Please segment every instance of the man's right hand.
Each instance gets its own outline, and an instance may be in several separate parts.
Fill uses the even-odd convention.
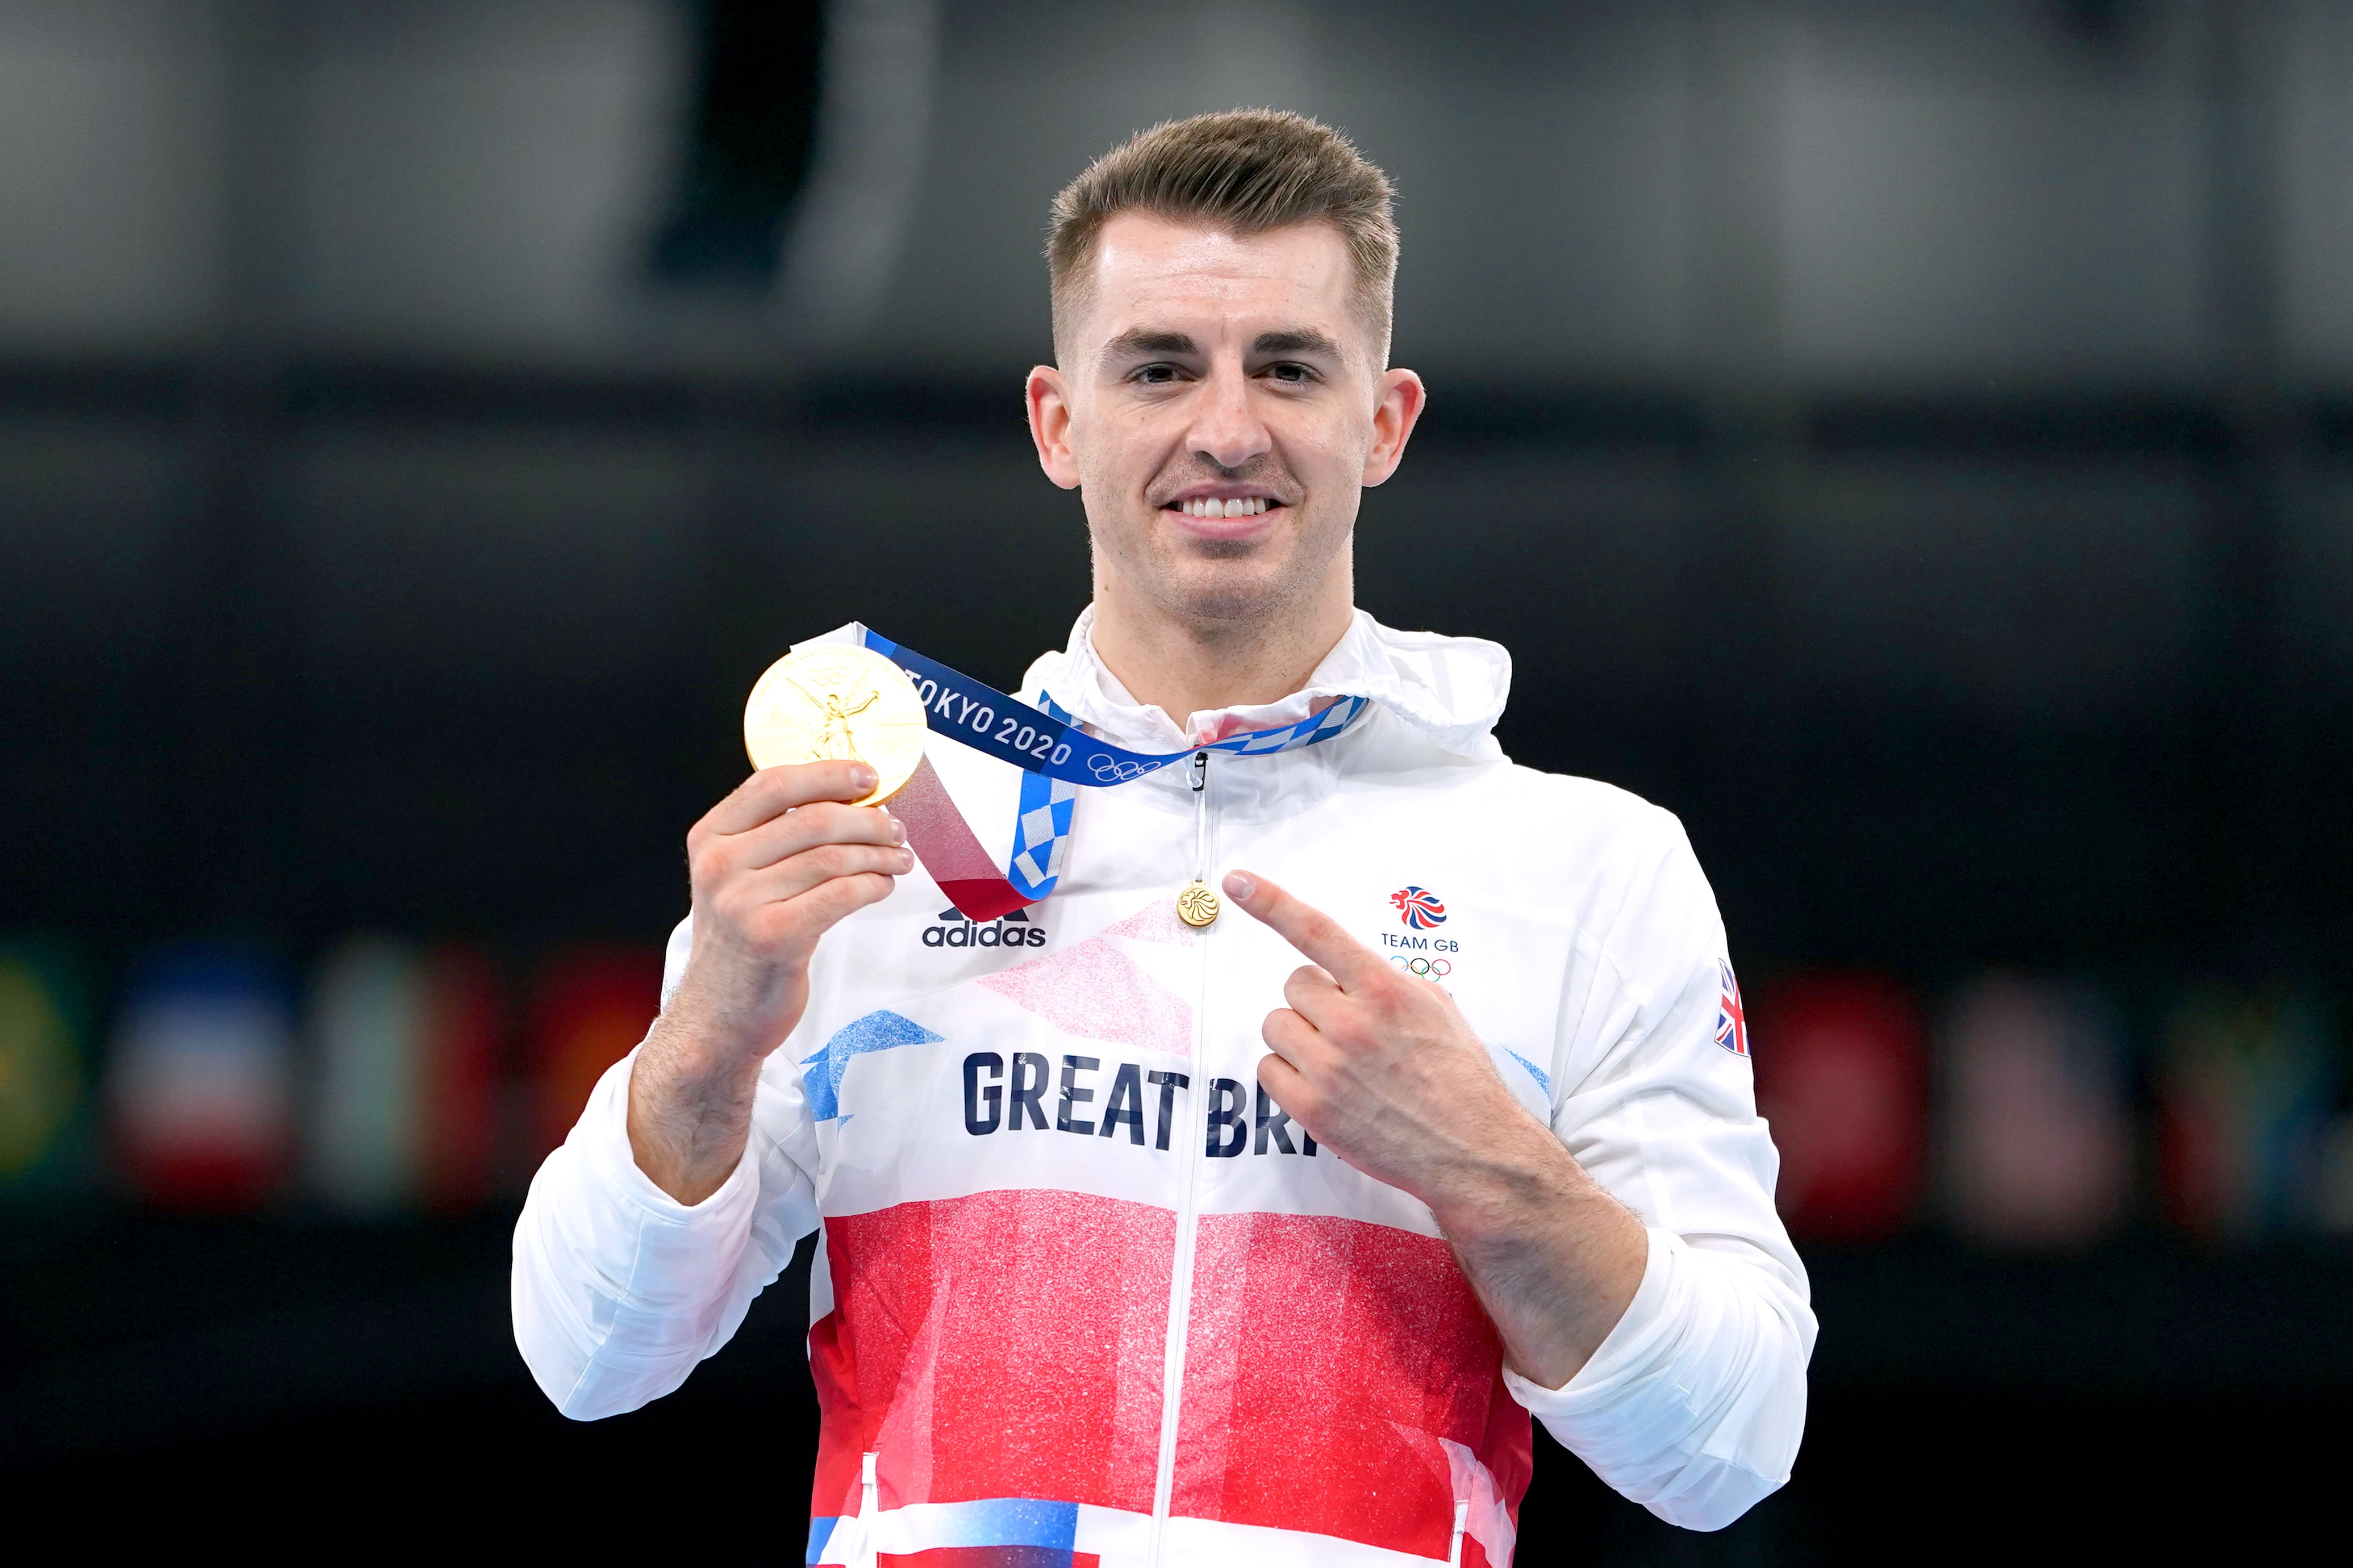
[[[760,1063],[796,1026],[807,1002],[807,968],[819,937],[848,914],[884,898],[913,863],[902,824],[878,808],[851,805],[874,789],[875,773],[863,763],[822,762],[761,770],[708,813],[687,836],[693,920],[693,953],[673,997],[641,1049],[631,1076],[628,1123],[635,1161],[654,1183],[681,1203],[699,1203],[723,1184],[743,1155]]]

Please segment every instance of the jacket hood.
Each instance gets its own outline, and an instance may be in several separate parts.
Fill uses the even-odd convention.
[[[1477,761],[1501,758],[1502,751],[1492,731],[1508,700],[1512,663],[1507,650],[1491,640],[1389,629],[1358,608],[1346,630],[1300,691],[1277,702],[1196,712],[1180,726],[1157,706],[1139,703],[1102,661],[1092,644],[1092,605],[1078,616],[1066,648],[1039,656],[1024,676],[1024,692],[1044,693],[1104,739],[1142,750],[1162,752],[1212,741],[1238,731],[1293,723],[1339,697],[1366,696],[1422,738],[1449,753]]]

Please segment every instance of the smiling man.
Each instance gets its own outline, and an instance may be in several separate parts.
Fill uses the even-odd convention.
[[[517,1341],[549,1397],[583,1419],[629,1410],[678,1386],[816,1229],[810,1356],[824,1414],[807,1562],[968,1565],[1508,1563],[1532,1467],[1531,1412],[1609,1484],[1672,1522],[1716,1529],[1786,1480],[1799,1440],[1813,1327],[1804,1276],[1770,1204],[1776,1153],[1755,1110],[1740,1000],[1711,892],[1674,818],[1609,786],[1514,767],[1491,735],[1508,689],[1509,658],[1493,643],[1388,630],[1354,605],[1350,552],[1362,490],[1395,472],[1425,401],[1419,377],[1387,364],[1396,247],[1388,182],[1334,131],[1296,115],[1240,110],[1157,127],[1102,158],[1057,198],[1050,251],[1057,363],[1029,373],[1029,424],[1046,475],[1083,499],[1093,550],[1093,604],[1026,679],[1019,711],[1128,761],[1074,782],[994,762],[934,731],[918,783],[881,810],[862,762],[822,761],[756,773],[689,834],[692,912],[672,939],[661,1016],[539,1173],[515,1237]],[[976,909],[966,872],[987,840],[1008,896]]]

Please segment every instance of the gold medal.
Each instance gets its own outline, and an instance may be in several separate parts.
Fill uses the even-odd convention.
[[[1180,918],[1189,926],[1197,929],[1207,927],[1217,919],[1220,911],[1220,903],[1215,893],[1202,880],[1197,879],[1190,883],[1176,897],[1176,909]]]
[[[876,771],[878,786],[858,805],[873,805],[888,798],[905,784],[923,758],[927,720],[923,705],[906,672],[886,658],[854,644],[825,643],[790,653],[769,667],[755,685],[745,708],[744,730],[747,751],[755,769],[827,760],[862,761]]]

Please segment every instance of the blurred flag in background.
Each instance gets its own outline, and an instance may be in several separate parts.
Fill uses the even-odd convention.
[[[612,945],[575,949],[557,957],[542,974],[536,990],[530,1036],[534,1131],[533,1163],[558,1145],[578,1117],[598,1077],[641,1040],[659,1010],[663,952],[656,946]]]
[[[495,1158],[495,1066],[500,1027],[497,991],[488,965],[477,956],[454,948],[428,953],[382,937],[352,938],[325,959],[314,984],[308,1025],[314,1068],[310,1108],[309,1163],[312,1184],[329,1206],[354,1215],[378,1215],[418,1205],[447,1211],[469,1207],[487,1197]]]
[[[497,1174],[501,1131],[499,1089],[507,1014],[492,964],[480,952],[451,946],[434,950],[425,957],[425,1047],[422,1201],[428,1210],[453,1212],[475,1206],[490,1198]]]
[[[2342,1235],[2353,1232],[2353,1114],[2341,1113],[2332,1120],[2322,1144],[2316,1194],[2315,1218],[2320,1230]]]
[[[276,965],[250,949],[192,943],[160,953],[142,967],[130,984],[116,1025],[107,1079],[111,1144],[117,1168],[133,1191],[158,1207],[241,1210],[260,1205],[275,1193],[290,1164],[293,1146],[292,1028],[285,987]]]
[[[1767,990],[1753,1017],[1757,1100],[1782,1157],[1776,1204],[1793,1234],[1804,1239],[1858,1242],[1882,1239],[1901,1228],[1915,1210],[1925,1178],[1926,1131],[1926,1054],[1924,1025],[1909,992],[1891,978],[1874,974],[1815,973],[1795,976]]]
[[[0,948],[0,1192],[48,1193],[87,1183],[92,1163],[87,1109],[86,1011],[79,968],[63,951],[26,943]]]
[[[2247,1238],[2308,1217],[2327,1223],[2342,1198],[2335,1190],[2346,1175],[2331,1159],[2330,1116],[2337,1087],[2337,1053],[2316,997],[2284,986],[2253,993],[2208,985],[2190,994],[2175,1010],[2167,1027],[2157,1091],[2159,1186],[2167,1215],[2189,1234],[2210,1240]]]
[[[1994,973],[1963,989],[1951,1010],[1942,1061],[1944,1175],[1954,1226],[1964,1235],[2000,1247],[2069,1249],[2094,1244],[2126,1216],[2132,1186],[2134,1145],[2118,1018],[2100,991],[2087,984]]]

